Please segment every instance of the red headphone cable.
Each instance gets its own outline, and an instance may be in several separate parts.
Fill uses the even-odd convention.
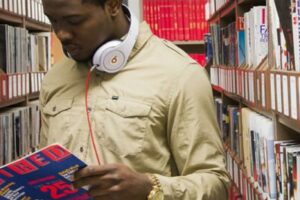
[[[101,165],[100,158],[100,156],[98,154],[95,143],[93,131],[92,129],[90,117],[88,105],[88,96],[89,82],[91,77],[91,73],[95,68],[97,66],[92,66],[92,67],[88,72],[86,80],[85,97],[85,106],[87,117],[89,132],[90,137],[92,142],[94,153],[95,151],[95,154],[98,164]]]

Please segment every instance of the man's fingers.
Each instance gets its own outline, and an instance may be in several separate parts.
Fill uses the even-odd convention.
[[[119,184],[115,185],[112,186],[112,187],[105,189],[101,190],[97,187],[92,187],[88,192],[90,196],[94,198],[97,197],[111,196],[115,196],[115,193],[117,193],[121,191],[122,190]]]
[[[89,185],[90,186],[97,186],[97,188],[105,189],[117,184],[121,181],[120,180],[115,174],[106,174],[102,176],[96,175],[97,176],[93,176],[83,177],[74,181],[72,185],[76,188],[81,188],[81,187]]]
[[[115,165],[105,165],[101,166],[95,165],[97,166],[88,166],[76,172],[75,171],[74,178],[75,181],[82,178],[92,176],[99,176],[104,175],[110,172],[115,170],[116,169]]]

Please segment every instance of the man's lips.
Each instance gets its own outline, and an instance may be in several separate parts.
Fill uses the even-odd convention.
[[[64,48],[67,52],[71,54],[76,54],[74,53],[78,52],[79,49],[78,46],[72,45],[66,45],[68,46],[64,46]]]

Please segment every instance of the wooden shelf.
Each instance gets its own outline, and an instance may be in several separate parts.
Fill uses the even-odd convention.
[[[204,45],[205,44],[204,41],[172,41],[174,44],[179,45]]]
[[[223,90],[221,87],[215,86],[213,85],[212,87],[214,91],[216,91],[237,102],[238,102],[254,111],[261,114],[262,115],[271,119],[273,118],[273,113],[271,111],[269,112],[265,110],[261,109],[258,108],[246,101],[241,97],[235,94],[233,94]]]
[[[28,97],[28,100],[32,101],[33,100],[37,100],[39,97],[39,92],[35,92],[37,93],[30,94]]]
[[[234,16],[235,12],[236,4],[233,2],[231,2],[230,5],[224,7],[222,11],[221,10],[220,15],[222,18],[228,16],[229,14],[233,14]]]
[[[23,16],[18,15],[7,11],[2,9],[0,9],[0,22],[7,23],[11,24],[20,25],[23,23]]]
[[[31,19],[27,18],[24,16],[18,15],[14,13],[6,11],[7,10],[0,9],[0,22],[18,26],[24,27],[32,31],[51,31],[51,26],[47,24]]]
[[[251,2],[253,0],[238,0],[238,4],[241,5],[242,4]]]
[[[37,93],[30,94],[27,96],[18,97],[11,100],[5,101],[4,102],[0,102],[0,109],[2,109],[10,106],[14,106],[19,104],[23,104],[23,103],[25,104],[28,100],[30,101],[37,100],[39,97],[39,92],[35,92]]]
[[[270,119],[273,119],[274,113],[273,115],[272,111],[268,111],[261,109],[257,108],[256,106],[252,105],[244,100],[243,99],[242,104],[254,111]]]
[[[237,102],[242,102],[242,98],[239,96],[235,94],[230,93],[225,91],[223,91],[223,94],[233,100]]]
[[[213,90],[219,92],[219,93],[223,93],[223,89],[221,87],[214,85],[212,85]]]
[[[253,105],[245,100],[241,97],[235,94],[230,93],[225,91],[223,91],[223,94],[227,97],[237,102],[238,102],[252,110],[268,118],[272,119],[273,118],[273,114],[270,110],[270,112],[262,109],[257,108],[255,105]]]
[[[51,26],[47,24],[36,21],[32,19],[26,19],[25,22],[25,27],[30,30],[35,31],[41,31],[50,32],[51,30]]]
[[[265,6],[266,2],[267,1],[261,0],[238,0],[238,5],[240,6],[248,4],[252,6],[257,5],[263,5],[264,4]]]
[[[299,133],[300,133],[300,122],[296,120],[294,120],[290,118],[280,115],[278,115],[278,120],[279,122],[287,127],[288,127],[294,130]]]
[[[26,96],[24,96],[22,97],[14,98],[14,99],[6,101],[0,103],[0,109],[3,108],[19,104],[24,103],[26,103]]]
[[[172,42],[186,52],[191,53],[204,53],[205,49],[204,41],[174,41]]]
[[[234,1],[229,1],[227,2],[212,15],[208,20],[209,24],[210,23],[214,22],[219,19],[221,15],[223,17],[227,16],[225,15],[234,11],[236,7],[236,3],[235,5]]]
[[[230,93],[225,91],[220,87],[213,85],[212,86],[213,90],[220,93],[233,100],[237,102],[239,102],[243,105],[256,112],[268,118],[273,119],[276,113],[273,111],[269,111],[262,109],[258,108],[254,105],[252,105],[241,97],[237,95],[233,94]],[[278,114],[278,121],[283,125],[290,128],[299,133],[300,133],[300,122],[291,118],[285,116],[280,114]]]

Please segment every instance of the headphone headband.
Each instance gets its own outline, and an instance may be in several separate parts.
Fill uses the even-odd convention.
[[[128,7],[124,5],[122,5],[122,7],[126,15],[129,17],[130,21],[130,27],[127,35],[124,41],[118,40],[113,40],[108,42],[104,44],[96,50],[92,60],[92,64],[96,67],[96,69],[100,71],[104,71],[108,73],[115,73],[123,69],[127,62],[129,56],[132,50],[137,39],[138,33],[139,23],[137,19],[132,13]]]

